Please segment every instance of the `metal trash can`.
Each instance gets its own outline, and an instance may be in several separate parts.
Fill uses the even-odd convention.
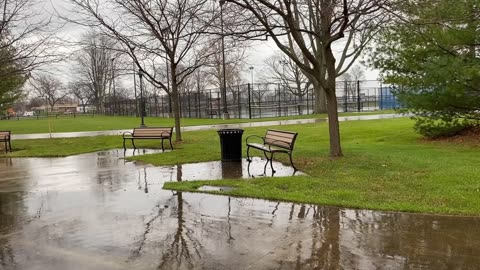
[[[221,155],[222,161],[241,161],[242,155],[242,137],[244,130],[242,129],[221,129],[216,131],[219,135],[220,139],[221,151]]]

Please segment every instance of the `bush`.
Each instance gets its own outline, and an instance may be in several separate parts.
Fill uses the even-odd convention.
[[[416,121],[414,128],[417,132],[424,136],[429,138],[450,137],[455,135],[468,128],[470,128],[475,125],[470,121],[463,118],[449,117],[432,117],[416,116],[412,118]]]

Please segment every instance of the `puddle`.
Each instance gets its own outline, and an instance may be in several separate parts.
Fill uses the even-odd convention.
[[[203,177],[203,171],[184,173],[184,167],[172,167],[168,169],[126,162],[122,158],[122,150],[88,154],[64,158],[44,158],[0,159],[0,269],[215,269],[478,269],[480,260],[480,217],[452,217],[346,209],[204,194],[174,192],[161,189],[165,182]],[[214,175],[223,175],[219,168]],[[242,161],[242,178],[245,169]]]
[[[163,174],[166,179],[181,181],[208,180],[251,178],[260,177],[269,177],[273,176],[277,177],[306,175],[304,173],[299,171],[295,172],[293,168],[289,166],[286,166],[279,162],[273,162],[275,173],[273,174],[269,165],[265,166],[267,160],[254,157],[251,163],[243,159],[239,162],[226,162],[218,161],[195,163],[170,166],[162,166],[156,167],[157,171]]]
[[[206,185],[198,188],[199,191],[224,191],[226,192],[234,190],[234,188],[233,187],[223,186],[210,186]]]

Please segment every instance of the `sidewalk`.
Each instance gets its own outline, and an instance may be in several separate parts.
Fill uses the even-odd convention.
[[[208,130],[226,129],[235,128],[246,128],[267,126],[286,125],[305,124],[327,122],[326,118],[322,119],[302,119],[282,120],[276,121],[254,122],[247,123],[225,124],[209,125],[191,126],[183,127],[181,128],[182,132]],[[23,139],[36,139],[59,138],[91,137],[98,136],[120,135],[125,132],[131,132],[132,129],[127,129],[125,130],[90,131],[82,132],[45,133],[33,134],[13,134],[12,139],[22,140]],[[388,119],[408,117],[408,116],[397,114],[380,114],[378,115],[369,115],[355,116],[339,117],[339,121],[343,122],[346,121],[373,120],[382,119]]]

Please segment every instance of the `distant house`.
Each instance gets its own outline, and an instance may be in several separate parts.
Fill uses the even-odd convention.
[[[78,105],[76,109],[76,112],[81,113],[88,113],[96,111],[96,107],[93,105],[88,104],[86,105],[85,106],[85,110],[84,112],[84,107],[82,105]]]
[[[42,112],[48,111],[46,112],[61,113],[73,113],[77,111],[78,104],[57,104],[52,108],[47,105],[37,106],[39,107],[32,107],[31,109],[34,111],[39,112],[44,111]]]
[[[7,116],[9,117],[16,116],[16,113],[14,109],[10,107],[10,108],[7,109]]]

